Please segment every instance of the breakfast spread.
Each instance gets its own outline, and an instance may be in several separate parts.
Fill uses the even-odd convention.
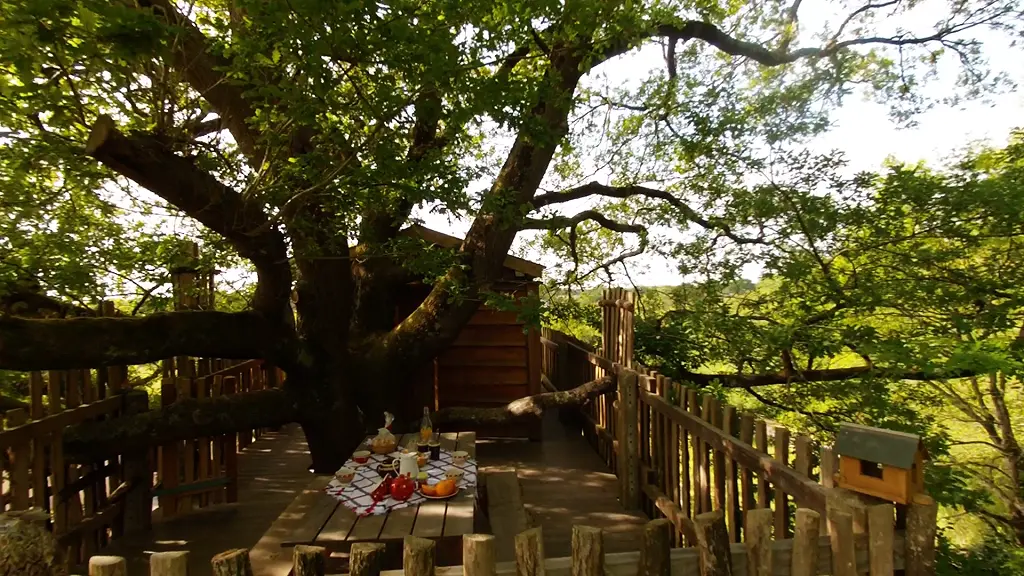
[[[396,445],[390,453],[379,453],[374,444],[380,438],[395,437],[388,430],[382,429],[348,460],[326,487],[326,492],[360,516],[385,514],[390,511],[416,505],[433,500],[442,500],[455,497],[465,489],[476,489],[477,464],[466,451],[437,447],[438,457],[434,459],[431,454],[418,451],[423,437],[414,438],[408,450]],[[439,444],[435,439],[427,444]]]

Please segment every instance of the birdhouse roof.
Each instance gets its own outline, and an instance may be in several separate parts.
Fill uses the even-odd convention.
[[[862,460],[903,469],[911,469],[918,451],[922,448],[919,436],[907,433],[869,427],[855,424],[845,423],[840,426],[835,449],[837,454]]]

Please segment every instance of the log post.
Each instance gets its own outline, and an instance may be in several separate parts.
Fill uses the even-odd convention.
[[[324,576],[326,572],[326,560],[327,556],[325,548],[317,546],[299,545],[294,547],[293,558],[293,565],[292,576]]]
[[[127,576],[127,565],[125,559],[121,557],[111,556],[93,556],[89,561],[89,576]]]
[[[153,553],[150,557],[150,576],[188,576],[188,551],[169,551],[167,552],[159,552]]]
[[[233,549],[221,553],[214,556],[211,560],[212,570],[213,576],[253,576],[248,550],[246,549]]]
[[[482,534],[465,534],[463,538],[463,570],[465,576],[496,576],[496,544],[494,535]]]
[[[816,576],[817,572],[819,556],[820,516],[816,511],[801,508],[796,511],[795,527],[791,565],[791,576]]]
[[[618,403],[618,438],[620,449],[619,459],[620,499],[625,510],[636,510],[640,508],[639,452],[638,402],[639,398],[637,373],[622,366],[618,366],[616,371]]]
[[[894,532],[895,510],[893,504],[882,504],[872,506],[867,509],[869,544],[869,558],[870,576],[892,576],[894,572]]]
[[[906,530],[906,550],[905,554],[906,562],[906,576],[933,576],[935,572],[935,541],[937,526],[937,503],[930,497],[923,494],[916,495],[907,509]]]
[[[125,497],[123,522],[124,526],[124,535],[147,530],[151,527],[152,505],[151,486],[153,481],[150,466],[148,450],[141,450],[127,453],[123,456],[123,475],[124,481],[129,483],[129,490]],[[149,410],[149,398],[146,392],[139,390],[133,390],[126,393],[124,398],[125,406],[123,413],[125,418],[145,412]]]
[[[673,525],[669,519],[658,519],[649,522],[644,526],[642,546],[640,552],[639,568],[637,572],[638,576],[671,576],[671,564],[670,551],[673,534]]]
[[[773,561],[772,538],[773,512],[768,508],[747,510],[745,521],[745,540],[747,548],[747,576],[770,576]]]
[[[385,544],[378,542],[353,543],[350,550],[350,556],[349,560],[350,568],[349,572],[351,576],[379,576],[382,568],[382,562],[385,551]]]
[[[698,515],[694,520],[698,545],[700,553],[700,560],[701,576],[732,576],[733,572],[732,568],[729,536],[723,511],[717,510]]]
[[[542,531],[542,527],[535,527],[527,530],[517,535],[514,540],[515,548],[515,558],[517,569],[517,576],[545,576],[545,560]]]
[[[435,542],[431,540],[412,536],[406,536],[404,540],[403,563],[404,576],[433,576],[435,568]]]
[[[577,525],[573,527],[571,545],[571,576],[604,576],[604,559],[602,529],[588,526]]]
[[[852,514],[831,508],[828,512],[828,520],[832,557],[832,576],[857,576],[854,535],[854,522]]]

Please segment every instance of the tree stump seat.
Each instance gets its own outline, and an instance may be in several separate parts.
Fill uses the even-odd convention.
[[[518,478],[517,470],[492,472],[482,475],[485,507],[490,528],[496,539],[497,557],[499,561],[512,561],[515,557],[515,549],[514,540],[517,535],[531,527],[532,523],[523,499],[521,486]]]

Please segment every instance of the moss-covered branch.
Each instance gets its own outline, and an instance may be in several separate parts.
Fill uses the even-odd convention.
[[[29,319],[0,315],[0,369],[26,371],[94,368],[98,366],[147,363],[175,356],[186,356],[247,359],[273,357],[280,336],[273,332],[260,314],[205,311],[152,314],[144,317],[110,318],[104,317],[57,319]]]
[[[175,441],[216,436],[263,427],[272,427],[294,422],[297,418],[297,410],[293,401],[282,388],[202,399],[184,399],[162,409],[98,422],[90,422],[70,427],[64,433],[65,458],[72,463],[87,463],[108,458],[120,454],[143,450]]]

